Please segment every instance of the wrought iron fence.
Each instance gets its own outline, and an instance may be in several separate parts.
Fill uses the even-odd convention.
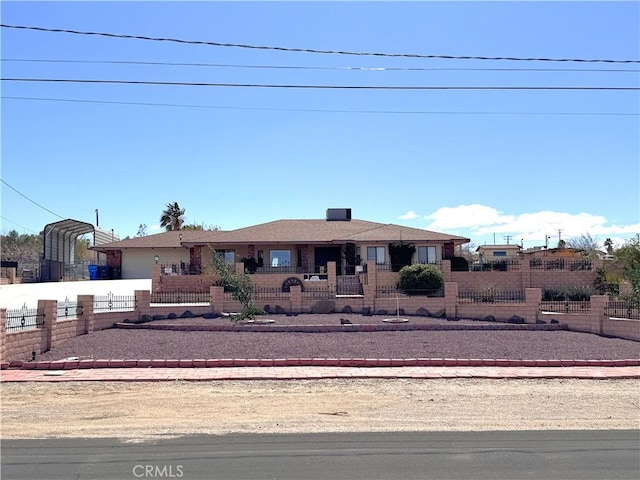
[[[65,320],[76,319],[78,316],[78,314],[82,315],[82,305],[79,305],[77,301],[70,301],[67,296],[64,301],[57,301],[57,320]]]
[[[305,285],[305,287],[302,293],[302,297],[308,299],[316,299],[320,300],[331,299],[335,298],[336,294],[336,287],[333,285],[327,285],[309,286]]]
[[[255,287],[252,296],[254,300],[282,299],[290,299],[290,292],[283,292],[281,287]]]
[[[540,307],[540,311],[558,313],[589,313],[591,309],[590,301],[586,300],[579,301],[559,300],[554,301],[542,301]]]
[[[135,296],[123,296],[115,295],[110,291],[106,296],[94,296],[94,313],[125,311],[134,311],[136,308],[136,300]]]
[[[444,297],[444,288],[434,289],[400,289],[393,285],[377,285],[375,294],[377,298],[394,298],[397,296],[416,296],[439,297]]]
[[[44,313],[35,308],[28,308],[25,303],[20,309],[8,309],[6,313],[7,315],[7,319],[6,332],[12,332],[24,330],[32,330],[44,325]]]
[[[202,268],[198,265],[193,265],[187,262],[175,262],[177,263],[163,264],[161,266],[161,275],[200,275],[202,272]]]
[[[517,271],[521,270],[521,265],[519,260],[515,259],[504,259],[500,260],[497,260],[472,263],[469,264],[469,271]]]
[[[457,302],[460,304],[481,303],[525,303],[525,292],[520,290],[512,291],[502,291],[494,289],[488,289],[481,291],[464,291],[458,292]]]
[[[537,259],[530,259],[529,264],[531,270],[551,270],[590,271],[593,267],[592,261],[588,259],[573,260],[569,259],[560,258],[548,260],[544,260],[539,258]]]
[[[174,290],[176,291],[164,292],[155,292],[151,294],[151,304],[211,304],[210,291],[190,291]]]
[[[640,304],[626,301],[609,301],[605,309],[605,313],[610,317],[630,319],[636,320],[640,320]]]

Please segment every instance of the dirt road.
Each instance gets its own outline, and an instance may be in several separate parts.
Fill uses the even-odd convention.
[[[564,429],[619,429],[640,428],[640,382],[633,380],[485,380],[478,379],[428,380],[384,379],[378,380],[241,381],[146,383],[111,382],[63,383],[10,383],[2,385],[2,438],[87,437],[118,437],[130,442],[145,441],[194,433],[223,434],[233,432],[286,432],[491,430]]]

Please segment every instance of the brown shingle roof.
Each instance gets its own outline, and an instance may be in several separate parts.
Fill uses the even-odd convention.
[[[118,250],[132,248],[173,248],[182,247],[181,242],[193,242],[204,236],[208,239],[213,238],[215,235],[224,232],[218,231],[179,230],[181,231],[169,231],[156,234],[133,238],[99,245],[92,248],[92,250],[100,251],[113,250]]]
[[[351,241],[355,242],[370,241],[374,242],[413,241],[452,241],[457,244],[470,242],[468,238],[397,225],[380,223],[354,219],[350,221],[327,221],[323,219],[298,219],[296,220],[279,220],[262,224],[224,232],[205,232],[200,238],[192,240],[183,239],[183,244],[189,245],[210,243],[223,244],[270,243],[323,243]]]

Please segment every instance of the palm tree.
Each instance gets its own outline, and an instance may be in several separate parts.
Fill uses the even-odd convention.
[[[168,231],[177,230],[181,230],[182,226],[184,222],[184,218],[185,209],[180,208],[177,202],[173,202],[168,204],[167,205],[165,210],[164,210],[160,219],[160,226],[165,228]]]

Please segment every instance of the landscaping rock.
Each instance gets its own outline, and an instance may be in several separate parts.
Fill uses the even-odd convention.
[[[206,319],[214,319],[219,317],[219,315],[215,313],[206,313],[201,316]]]
[[[538,319],[536,320],[536,324],[546,324],[546,322],[542,320]]]
[[[353,312],[352,308],[348,305],[345,305],[341,311],[341,313],[349,314],[353,313]]]
[[[181,318],[193,318],[194,316],[194,314],[190,311],[186,310],[181,316]]]
[[[285,314],[288,312],[284,308],[279,305],[276,305],[275,308],[275,313],[278,314]]]
[[[431,314],[433,315],[430,316],[437,318],[444,318],[446,314],[446,309],[443,308]]]
[[[514,315],[508,319],[508,323],[519,324],[526,324],[525,319],[517,315]]]
[[[152,317],[154,321],[157,320],[164,320],[167,318],[163,315],[153,315],[153,317]]]
[[[387,315],[387,310],[381,309],[376,311],[376,315]]]
[[[167,318],[170,319],[176,319],[177,317],[178,316],[174,313],[170,313]]]
[[[428,309],[424,308],[425,307],[421,307],[416,311],[416,315],[420,316],[424,316],[428,317],[432,315],[431,314]]]
[[[372,307],[364,307],[362,310],[362,315],[365,316],[372,316],[373,314],[371,308]]]
[[[311,309],[311,313],[316,314],[325,314],[332,313],[335,309],[335,302],[330,300],[321,300],[314,304]]]
[[[493,315],[489,315],[485,317],[484,320],[485,321],[491,322],[495,322],[496,319],[495,318]]]

